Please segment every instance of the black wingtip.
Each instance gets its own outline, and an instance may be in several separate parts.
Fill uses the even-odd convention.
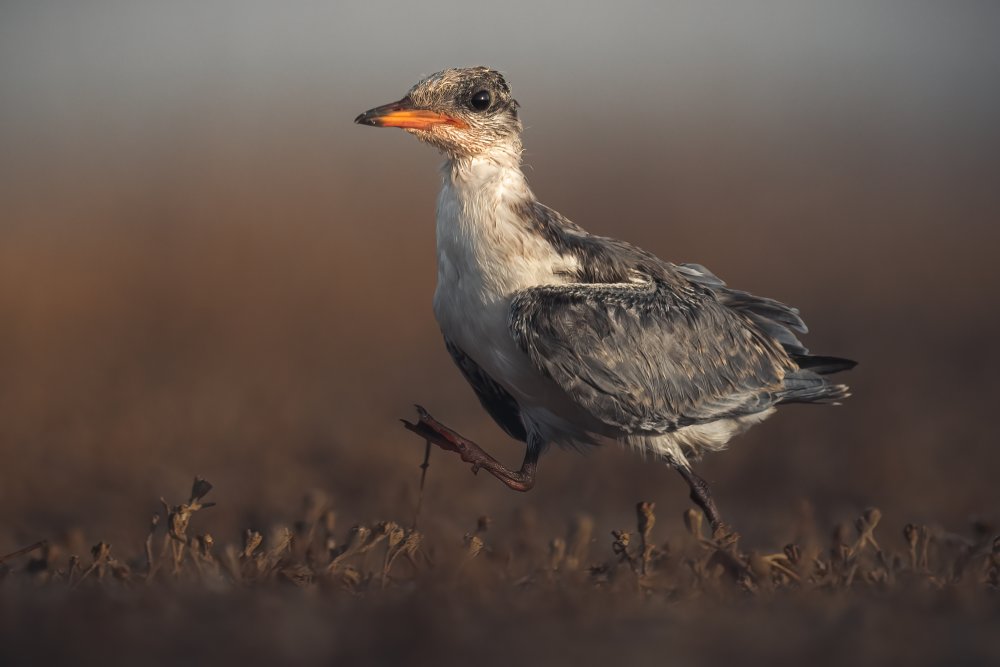
[[[793,360],[797,363],[800,368],[809,370],[820,375],[826,375],[851,370],[857,366],[859,362],[849,359],[830,356],[806,355],[793,355]]]

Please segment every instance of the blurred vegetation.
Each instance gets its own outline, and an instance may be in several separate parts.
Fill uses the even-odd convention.
[[[467,532],[430,539],[411,522],[384,521],[346,526],[323,492],[307,493],[297,519],[262,532],[247,528],[240,543],[217,543],[210,533],[212,484],[196,478],[186,502],[165,502],[151,520],[143,551],[125,554],[102,540],[87,550],[80,533],[27,546],[0,558],[0,660],[9,665],[72,661],[81,650],[94,662],[173,664],[193,641],[198,648],[183,660],[192,664],[238,659],[254,645],[254,659],[305,665],[352,658],[460,665],[463,652],[485,665],[537,659],[563,665],[593,649],[600,651],[611,637],[629,664],[654,664],[684,616],[709,626],[691,627],[692,637],[669,648],[677,659],[720,665],[734,609],[743,615],[744,633],[755,628],[764,634],[740,648],[744,660],[796,651],[803,631],[831,640],[829,629],[807,627],[818,615],[834,627],[891,613],[896,617],[891,633],[914,632],[903,646],[891,636],[841,634],[829,654],[812,656],[814,664],[841,664],[853,650],[864,650],[861,664],[876,663],[881,655],[909,655],[913,664],[990,662],[1000,657],[992,626],[1000,616],[1000,538],[995,527],[978,522],[962,535],[911,523],[896,537],[880,532],[881,512],[871,507],[853,522],[824,531],[804,512],[792,530],[798,539],[779,548],[747,551],[731,528],[705,536],[701,513],[683,511],[683,529],[664,538],[652,502],[637,503],[634,526],[603,533],[590,515],[577,514],[560,534],[544,535],[529,515],[515,518],[511,530],[496,535],[491,517],[481,516]],[[562,656],[553,656],[538,634],[543,626],[564,629],[565,614],[574,622],[600,623],[600,632],[575,636]],[[70,625],[82,643],[48,643],[49,632],[28,627],[42,604],[48,604],[58,623]],[[962,627],[961,649],[947,639],[922,656],[914,650],[929,643],[917,634],[921,624],[947,611],[947,623],[935,620],[935,634],[947,635]],[[125,636],[132,627],[157,627],[152,636]],[[783,626],[771,647],[772,622]],[[211,616],[210,609],[238,622]],[[914,608],[927,617],[914,621]],[[317,623],[328,629],[316,637]]]

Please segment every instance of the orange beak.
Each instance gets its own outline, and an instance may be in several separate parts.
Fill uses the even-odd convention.
[[[356,117],[354,123],[378,127],[397,127],[407,129],[427,130],[438,125],[450,125],[461,128],[468,127],[465,122],[449,115],[429,110],[416,108],[412,101],[408,97],[395,102],[377,107],[363,113]]]

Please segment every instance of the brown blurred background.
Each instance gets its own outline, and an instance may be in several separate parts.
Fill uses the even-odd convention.
[[[996,265],[1000,216],[1000,24],[994,3],[649,3],[553,4],[511,0],[479,6],[465,2],[365,3],[194,1],[166,2],[4,2],[0,21],[0,553],[75,526],[136,553],[160,494],[177,500],[195,473],[216,484],[213,524],[221,539],[295,515],[304,489],[324,489],[349,522],[410,516],[424,446],[398,424],[417,401],[512,464],[522,455],[482,413],[441,344],[430,306],[435,275],[433,220],[440,156],[401,133],[353,126],[356,113],[401,96],[421,76],[448,66],[489,64],[505,71],[523,108],[528,176],[539,198],[594,232],[628,239],[670,260],[702,262],[733,285],[799,306],[813,330],[806,341],[813,351],[859,359],[849,378],[855,395],[843,408],[789,407],[701,464],[723,510],[750,540],[778,540],[805,498],[821,520],[840,520],[876,504],[890,517],[962,525],[971,514],[997,517],[999,450],[992,420],[997,389],[1000,288]],[[678,476],[627,451],[553,452],[542,460],[537,490],[521,496],[435,451],[425,504],[428,521],[470,527],[476,516],[532,509],[542,521],[561,525],[576,511],[595,514],[600,530],[630,524],[635,500],[650,499],[668,516],[688,506]]]

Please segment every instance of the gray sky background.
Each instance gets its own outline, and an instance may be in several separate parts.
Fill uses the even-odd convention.
[[[825,115],[888,124],[901,133],[934,131],[953,139],[993,124],[1000,109],[999,6],[991,2],[675,2],[443,2],[439,0],[400,3],[221,0],[36,2],[6,2],[0,10],[0,86],[5,139],[48,143],[113,125],[117,138],[128,145],[157,131],[170,115],[196,110],[221,113],[233,123],[254,122],[253,115],[289,104],[312,104],[327,114],[337,140],[350,141],[359,136],[342,123],[366,106],[401,93],[421,75],[452,65],[489,64],[507,72],[524,107],[528,125],[553,129],[567,117],[585,130],[656,121],[710,103],[760,115],[785,115],[793,121],[803,106],[827,111]]]

